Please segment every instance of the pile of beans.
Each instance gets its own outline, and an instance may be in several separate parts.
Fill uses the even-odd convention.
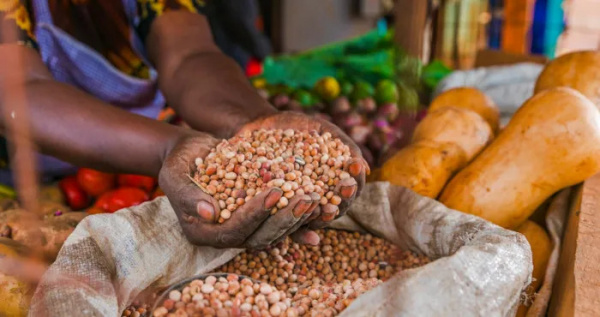
[[[193,178],[203,191],[212,196],[219,202],[220,212],[217,222],[222,223],[231,217],[232,213],[247,201],[266,189],[276,187],[281,188],[285,194],[271,211],[272,214],[287,206],[292,196],[316,193],[321,196],[321,205],[339,205],[342,199],[334,193],[335,186],[342,180],[352,176],[343,170],[345,164],[351,157],[348,146],[327,132],[321,135],[314,131],[297,131],[292,129],[282,130],[267,130],[261,129],[221,141],[204,159],[196,158],[197,172]]]
[[[299,245],[288,238],[276,246],[263,251],[245,251],[226,264],[214,271],[229,273],[228,278],[218,278],[210,277],[203,281],[193,281],[180,292],[176,291],[169,295],[171,301],[167,301],[152,314],[157,317],[169,316],[336,316],[360,295],[378,285],[400,270],[416,267],[428,263],[428,259],[409,252],[402,252],[389,242],[371,235],[328,229],[317,231],[322,241],[318,246]],[[240,275],[251,277],[240,282],[235,282]]]

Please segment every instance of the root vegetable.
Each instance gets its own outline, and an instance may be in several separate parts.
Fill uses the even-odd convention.
[[[468,109],[477,113],[485,120],[486,120],[494,132],[498,131],[499,125],[499,110],[493,101],[486,95],[477,89],[468,87],[461,87],[448,90],[437,96],[432,102],[429,108],[429,113],[439,109],[447,107],[455,107]]]
[[[432,198],[436,198],[452,175],[461,167],[465,165],[467,160],[463,150],[455,144],[449,143],[440,143],[426,140],[407,146],[399,151],[387,161],[377,173],[380,181],[387,181],[392,184],[408,188],[424,196]]]
[[[538,93],[545,90],[558,87],[569,87],[578,91],[588,98],[598,107],[600,107],[600,92],[598,88],[600,84],[600,52],[594,51],[580,51],[563,55],[553,60],[547,65],[539,76],[535,86],[534,92]]]
[[[541,92],[530,99],[519,109],[503,132],[470,164],[452,179],[440,197],[440,201],[450,208],[479,216],[505,228],[514,228],[524,222],[535,210],[543,202],[554,193],[561,189],[578,183],[600,171],[600,113],[594,104],[577,91],[569,88],[556,88]]]
[[[440,143],[454,143],[464,151],[467,161],[471,160],[490,143],[493,137],[493,132],[487,122],[478,114],[468,109],[453,107],[444,107],[430,112],[417,126],[413,134],[413,142],[418,142],[424,140],[428,140]]]

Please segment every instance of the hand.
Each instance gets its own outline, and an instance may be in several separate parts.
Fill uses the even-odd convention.
[[[195,161],[197,157],[205,158],[212,148],[216,147],[218,140],[206,134],[197,133],[193,135],[181,138],[169,152],[164,162],[159,175],[159,184],[165,193],[174,209],[186,238],[193,244],[221,248],[262,248],[287,235],[302,224],[311,214],[318,204],[318,197],[307,195],[295,197],[291,200],[287,207],[282,209],[276,214],[270,217],[270,211],[278,203],[284,192],[278,188],[267,190],[256,196],[232,213],[232,217],[222,224],[217,223],[219,208],[217,201],[194,183],[191,178],[196,170]],[[281,226],[271,226],[272,221]]]
[[[311,215],[301,222],[297,222],[287,230],[285,234],[291,234],[294,240],[301,243],[318,244],[319,238],[311,229],[316,229],[324,227],[334,219],[343,216],[354,199],[360,194],[365,182],[365,175],[371,173],[367,162],[363,158],[359,148],[341,129],[329,122],[294,112],[280,112],[280,113],[259,119],[244,126],[237,134],[260,129],[293,129],[301,131],[309,131],[314,130],[322,134],[328,132],[349,146],[352,157],[343,168],[353,177],[341,181],[335,190],[337,195],[343,199],[339,206],[329,204],[323,206],[317,205]],[[278,228],[285,228],[293,216],[279,211],[276,216],[268,219],[262,227]],[[313,201],[319,201],[319,195],[313,193]],[[283,239],[285,235],[275,241]]]

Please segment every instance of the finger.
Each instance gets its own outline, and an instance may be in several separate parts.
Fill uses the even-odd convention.
[[[305,227],[303,227],[290,235],[291,239],[295,242],[300,244],[315,245],[315,246],[319,244],[320,242],[320,238],[318,234],[316,232]]]
[[[320,200],[320,195],[317,195],[319,194],[313,192],[308,195],[311,197],[312,203],[308,210],[302,217],[293,227],[289,229],[281,236],[274,242],[275,244],[279,242],[284,240],[285,238],[293,233],[301,227],[308,223],[308,219],[311,217],[313,212],[319,204]]]
[[[212,197],[204,192],[189,178],[191,172],[190,161],[193,160],[186,155],[174,155],[166,160],[161,170],[159,177],[159,182],[161,187],[164,191],[168,198],[179,219],[185,234],[189,238],[194,238],[194,231],[193,226],[200,222],[207,223],[214,223],[218,209],[217,201]]]
[[[344,166],[344,170],[356,181],[357,187],[357,191],[356,196],[360,195],[366,181],[366,170],[365,165],[368,169],[368,163],[367,165],[363,158],[352,158],[346,162]]]
[[[231,219],[230,219],[224,223],[221,231],[234,231],[239,233],[242,238],[239,240],[237,245],[242,245],[245,240],[250,236],[269,218],[271,211],[279,201],[283,195],[283,191],[279,188],[272,188],[262,192],[248,201],[237,210],[232,213]]]
[[[335,194],[341,198],[341,202],[338,206],[339,210],[339,214],[335,217],[338,218],[344,215],[351,204],[354,200],[357,194],[357,181],[353,178],[347,178],[340,181],[334,190]]]
[[[290,228],[300,221],[304,215],[309,211],[312,204],[312,199],[307,195],[293,197],[289,204],[267,219],[246,241],[244,245],[251,249],[262,249],[270,245],[281,236]]]
[[[221,224],[216,223],[208,224],[194,217],[191,224],[183,223],[184,231],[189,233],[185,235],[193,244],[204,245],[208,245],[219,248],[232,247],[241,247],[246,239],[269,217],[272,206],[274,200],[281,197],[281,190],[276,188],[262,192],[250,200],[237,210],[233,212],[228,220]]]
[[[310,222],[309,227],[311,229],[318,229],[326,227],[335,217],[338,213],[339,211],[338,206],[331,204],[327,204],[327,205],[321,207],[321,213],[320,217]]]
[[[289,236],[295,232],[301,227],[303,226],[306,220],[311,214],[308,211],[307,213],[303,215],[301,219],[298,221],[289,229],[272,243],[274,245],[278,244],[278,243],[283,241],[285,238]]]

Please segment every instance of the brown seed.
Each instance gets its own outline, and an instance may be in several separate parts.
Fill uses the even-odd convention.
[[[341,204],[341,198],[339,196],[335,195],[330,199],[331,204],[336,205],[336,206]]]

